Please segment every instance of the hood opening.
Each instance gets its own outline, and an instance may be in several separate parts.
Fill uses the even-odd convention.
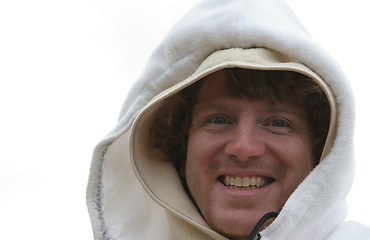
[[[163,152],[153,148],[149,135],[151,125],[155,118],[157,111],[169,97],[210,74],[224,68],[242,68],[260,70],[268,70],[291,71],[303,74],[310,78],[320,86],[325,93],[329,102],[331,113],[331,117],[328,134],[326,140],[322,153],[320,161],[331,151],[336,134],[336,108],[333,94],[328,85],[315,73],[305,66],[299,63],[295,60],[277,52],[261,48],[244,49],[236,48],[231,49],[221,50],[216,52],[209,56],[191,76],[171,87],[165,90],[151,100],[138,115],[131,128],[130,145],[130,154],[133,168],[136,175],[143,187],[152,198],[163,207],[172,214],[188,222],[198,228],[206,232],[214,234],[208,227],[184,189],[177,171],[172,162],[164,160]],[[274,179],[268,179],[267,184],[273,183]],[[219,180],[225,184],[225,181],[221,175]]]

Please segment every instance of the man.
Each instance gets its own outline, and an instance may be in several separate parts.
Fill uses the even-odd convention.
[[[208,0],[200,3],[181,19],[154,52],[142,76],[133,87],[123,107],[119,123],[112,133],[97,146],[93,159],[88,190],[88,205],[96,239],[338,239],[365,239],[370,237],[370,229],[359,224],[344,222],[346,211],[345,199],[353,178],[353,98],[346,79],[334,61],[313,42],[289,8],[281,1],[260,1],[246,0],[224,1]]]
[[[296,73],[279,71],[260,71],[232,68],[220,70],[208,76],[180,94],[169,99],[160,110],[161,114],[153,121],[152,132],[155,146],[167,153],[169,161],[174,161],[184,185],[205,219],[212,229],[234,239],[245,239],[262,216],[272,211],[279,212],[290,195],[319,161],[327,132],[329,120],[329,106],[324,93],[317,84],[308,78]]]

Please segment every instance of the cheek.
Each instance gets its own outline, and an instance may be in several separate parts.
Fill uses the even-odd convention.
[[[297,145],[295,149],[296,160],[295,164],[299,167],[301,167],[303,172],[305,172],[307,176],[314,167],[315,163],[315,161],[313,153],[311,141],[307,139],[302,139],[301,141],[297,141]]]
[[[269,147],[272,153],[275,157],[272,159],[276,159],[283,170],[282,175],[279,176],[280,180],[282,191],[286,197],[292,193],[295,189],[309,174],[312,170],[314,166],[314,159],[310,140],[308,137],[296,136],[289,136],[279,137],[279,140],[275,139],[269,142]]]
[[[207,173],[206,171],[211,169],[214,164],[216,164],[218,157],[222,153],[225,143],[224,139],[208,133],[201,131],[190,131],[188,141],[187,147],[187,151],[186,170],[191,169],[197,172],[203,171],[203,175]]]
[[[202,177],[205,174],[202,174],[202,152],[200,147],[199,146],[198,141],[193,141],[192,137],[189,136],[187,155],[185,166],[185,178],[187,185],[188,188],[192,197],[199,206],[199,200],[204,196],[200,195],[205,191],[202,191],[202,185],[201,183],[203,182]]]
[[[212,168],[215,160],[215,153],[217,152],[214,141],[206,134],[200,133],[197,131],[193,132],[189,132],[189,137],[188,141],[187,154],[185,166],[185,175],[187,184],[192,195],[196,195],[200,193],[205,192],[207,185],[211,182]],[[192,197],[197,198],[197,195]]]
[[[193,134],[189,133],[189,138],[187,146],[187,154],[185,168],[185,175],[190,189],[192,180],[196,181],[197,175],[199,175],[198,171],[200,171],[200,164],[201,166],[203,156],[201,154],[205,152],[204,148],[202,152],[202,146],[201,148],[202,143],[199,138],[198,138]]]
[[[275,146],[273,147],[280,157],[284,163],[288,168],[301,169],[308,169],[308,173],[313,167],[314,163],[314,159],[311,142],[309,138],[304,136],[296,136],[292,137],[288,137],[287,139],[280,139],[279,141],[275,141]]]
[[[286,144],[284,148],[280,148],[285,150],[283,159],[285,167],[286,180],[284,184],[287,192],[293,192],[298,186],[309,174],[312,170],[314,166],[314,159],[311,146],[311,142],[305,138],[299,138]]]
[[[189,133],[189,138],[187,147],[186,168],[186,176],[189,176],[190,172],[193,176],[194,175],[201,171],[202,167],[205,163],[207,156],[208,151],[207,146],[205,143],[204,139],[196,134]]]
[[[313,154],[311,148],[311,142],[304,139],[299,138],[291,141],[285,141],[275,145],[275,154],[279,156],[278,158],[280,162],[283,166],[284,172],[281,176],[280,183],[280,188],[281,196],[279,199],[282,208],[289,197],[309,174],[313,168]]]

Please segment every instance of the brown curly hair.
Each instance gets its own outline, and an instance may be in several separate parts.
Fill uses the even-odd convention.
[[[289,71],[277,71],[255,70],[236,68],[228,68],[226,71],[226,77],[227,91],[233,96],[247,98],[251,100],[260,100],[275,103],[289,101],[299,101],[306,107],[309,118],[311,132],[312,150],[317,164],[319,162],[328,131],[330,119],[330,109],[327,97],[319,85],[303,74]],[[160,149],[165,155],[168,160],[172,161],[178,170],[185,162],[187,150],[188,132],[191,122],[192,110],[197,100],[198,93],[209,77],[208,76],[168,98],[162,107],[159,109],[150,129],[150,133],[153,147]]]

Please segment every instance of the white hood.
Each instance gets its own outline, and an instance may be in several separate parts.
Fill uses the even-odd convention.
[[[155,112],[155,104],[188,84],[200,79],[201,75],[225,67],[224,63],[214,63],[199,70],[199,66],[211,55],[220,50],[235,49],[258,49],[257,57],[264,54],[271,55],[274,63],[257,63],[270,68],[286,69],[303,73],[320,82],[331,102],[332,116],[330,135],[334,138],[326,144],[325,157],[314,170],[290,197],[279,215],[271,225],[261,233],[263,239],[327,239],[344,220],[347,213],[345,198],[350,189],[354,175],[353,142],[354,118],[354,104],[351,89],[344,74],[332,58],[319,46],[310,37],[294,14],[282,0],[205,0],[189,11],[173,28],[153,53],[148,62],[143,73],[132,87],[122,108],[118,124],[111,133],[96,146],[92,160],[87,195],[87,201],[96,240],[97,239],[226,239],[210,229],[204,221],[183,190],[173,167],[169,162],[165,164],[143,143],[147,137],[140,126],[146,126],[145,119],[149,112]],[[175,189],[173,200],[180,201],[174,205],[167,202],[160,187],[158,191],[151,188],[152,184]],[[153,157],[144,161],[147,170],[151,165],[150,171],[140,170],[141,158],[140,154]],[[250,61],[243,59],[248,68],[259,68]],[[189,205],[186,214],[181,207]],[[235,61],[235,55],[231,54],[231,61]],[[147,178],[154,182],[146,182]]]

